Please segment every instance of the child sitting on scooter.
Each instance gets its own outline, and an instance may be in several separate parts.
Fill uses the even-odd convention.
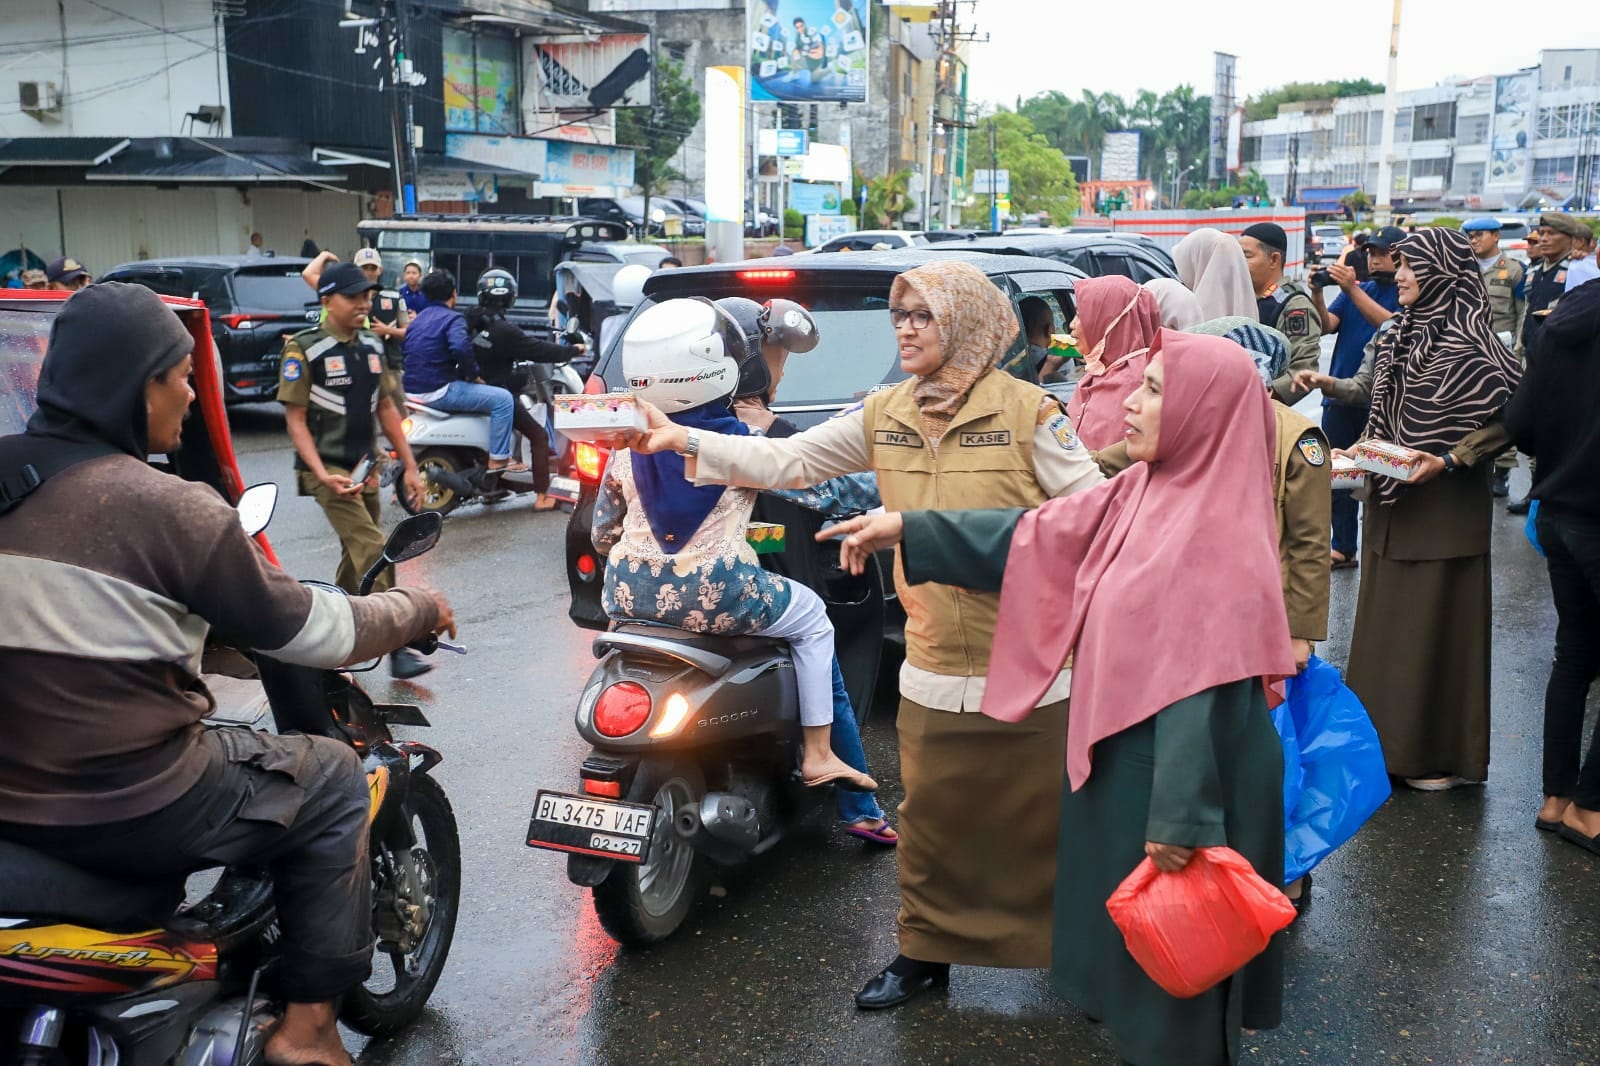
[[[756,496],[755,490],[694,486],[684,477],[684,457],[674,453],[643,456],[620,449],[608,464],[594,512],[593,539],[597,550],[608,558],[601,602],[612,619],[656,622],[691,631],[719,635],[753,634],[788,640],[793,652],[803,736],[801,774],[806,785],[834,784],[854,790],[875,791],[876,781],[846,764],[829,750],[834,710],[832,672],[834,632],[820,597],[811,589],[764,570],[744,537]],[[728,406],[744,359],[752,357],[738,323],[708,299],[669,299],[636,316],[623,337],[623,372],[634,392],[686,427],[719,433],[749,434]]]

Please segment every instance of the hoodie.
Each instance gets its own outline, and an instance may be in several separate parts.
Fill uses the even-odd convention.
[[[210,487],[158,471],[147,463],[146,383],[190,353],[194,342],[175,313],[145,288],[105,282],[70,297],[57,315],[41,371],[37,409],[23,434],[0,438],[0,475],[11,480],[28,463],[48,475],[0,515],[0,584],[8,606],[7,625],[0,628],[0,823],[86,826],[138,817],[167,806],[196,783],[207,764],[200,723],[215,707],[200,674],[201,653],[210,635],[229,646],[262,650],[285,662],[330,668],[388,650],[424,635],[437,619],[431,595],[416,589],[356,598],[308,587],[268,562],[242,530],[234,510]]]
[[[1519,448],[1538,459],[1532,496],[1546,505],[1600,519],[1600,373],[1600,281],[1586,282],[1565,295],[1546,319],[1540,335],[1538,358],[1529,360],[1526,371],[1506,410],[1505,423]]]

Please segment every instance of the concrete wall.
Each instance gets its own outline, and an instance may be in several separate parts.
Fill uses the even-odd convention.
[[[0,57],[0,137],[165,136],[191,131],[185,115],[203,105],[228,105],[226,61],[221,54],[220,23],[213,17],[211,0],[118,0],[113,6],[130,17],[122,17],[82,0],[0,0],[1,42],[9,42]],[[59,117],[37,117],[21,112],[17,83],[24,81],[54,82],[63,102]],[[230,136],[231,125],[227,116],[220,124],[194,126],[194,133],[207,136]]]
[[[24,245],[46,260],[70,253],[96,274],[127,261],[171,256],[244,253],[251,231],[261,231],[265,246],[281,255],[296,255],[307,237],[347,258],[358,245],[355,226],[361,215],[362,197],[322,191],[254,190],[246,197],[233,188],[160,189],[137,187],[52,188],[17,186],[0,189],[0,252]]]

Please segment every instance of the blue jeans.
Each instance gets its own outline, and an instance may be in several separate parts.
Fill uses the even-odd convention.
[[[854,769],[864,773],[868,772],[868,765],[855,715],[836,657],[832,664],[834,716],[831,728],[831,747],[835,755]],[[836,806],[842,822],[853,823],[869,819],[886,819],[885,813],[877,803],[873,793],[851,791],[835,787]]]
[[[454,381],[448,385],[443,396],[427,405],[446,412],[488,414],[490,419],[490,458],[494,460],[508,460],[512,454],[515,402],[510,392],[503,388],[470,382]]]
[[[1331,549],[1351,558],[1356,557],[1358,544],[1359,502],[1354,498],[1353,490],[1339,490],[1332,493],[1332,514]],[[1335,448],[1347,448],[1356,442],[1364,431],[1368,417],[1368,408],[1329,404],[1323,407],[1322,427],[1330,445]]]

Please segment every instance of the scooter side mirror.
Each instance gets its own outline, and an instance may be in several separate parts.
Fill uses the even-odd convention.
[[[268,525],[274,512],[279,490],[276,483],[266,482],[251,486],[244,490],[237,504],[236,509],[241,526],[246,535],[252,537],[263,531]]]
[[[435,512],[425,512],[407,517],[392,531],[385,545],[383,554],[384,560],[390,563],[404,562],[426,553],[436,546],[442,530],[443,517]]]

